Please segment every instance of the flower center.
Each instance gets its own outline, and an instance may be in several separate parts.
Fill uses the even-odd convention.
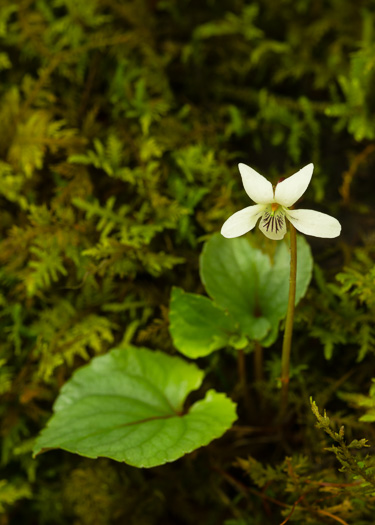
[[[285,216],[282,210],[276,211],[279,206],[278,204],[271,204],[271,211],[266,211],[262,217],[261,223],[263,228],[268,232],[277,233],[285,227]]]

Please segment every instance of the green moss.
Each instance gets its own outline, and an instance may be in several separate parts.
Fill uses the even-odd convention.
[[[21,0],[3,0],[0,12],[0,75],[0,367],[2,466],[6,469],[0,499],[5,523],[72,523],[120,523],[136,509],[146,504],[146,514],[136,514],[139,523],[235,523],[278,524],[290,514],[295,523],[322,523],[335,517],[360,525],[373,523],[373,497],[365,499],[351,473],[339,473],[336,459],[326,460],[326,437],[316,430],[308,407],[311,394],[321,408],[328,405],[332,420],[344,425],[349,438],[374,440],[373,431],[354,401],[349,407],[343,399],[367,394],[371,384],[374,354],[374,260],[373,181],[375,124],[373,115],[374,68],[373,15],[366,2],[297,0],[216,1],[130,0]],[[316,265],[313,284],[298,308],[293,353],[294,375],[291,384],[290,418],[284,429],[274,429],[280,340],[265,352],[265,369],[271,371],[262,384],[250,389],[255,401],[249,413],[240,398],[240,423],[224,440],[177,463],[149,474],[128,474],[129,499],[122,501],[124,477],[130,472],[105,462],[90,463],[58,454],[30,460],[30,441],[44,425],[60,388],[76,368],[121,342],[143,344],[174,353],[167,325],[170,290],[173,285],[194,293],[202,293],[197,267],[202,241],[218,230],[231,213],[249,204],[235,164],[245,161],[275,182],[311,161],[316,165],[312,185],[304,197],[304,208],[316,207],[340,218],[344,233],[335,243],[310,239]],[[236,365],[232,352],[223,352],[201,361],[208,373],[205,388],[217,387],[238,398]],[[233,464],[239,456],[244,462],[250,454],[264,470],[266,493],[258,492],[253,479],[237,480],[242,474]],[[272,255],[272,245],[254,233],[252,242]],[[248,378],[252,378],[252,356],[247,354]]]

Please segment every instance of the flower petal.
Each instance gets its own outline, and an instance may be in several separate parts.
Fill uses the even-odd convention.
[[[310,182],[312,176],[314,165],[310,163],[296,173],[276,185],[275,192],[275,202],[283,206],[288,207],[292,206],[303,194],[306,190]]]
[[[265,206],[261,204],[250,206],[239,211],[230,216],[227,220],[222,226],[221,233],[224,237],[228,238],[232,238],[240,236],[246,233],[254,228],[258,219],[264,211]]]
[[[254,169],[244,164],[240,163],[238,166],[240,171],[243,183],[244,188],[249,197],[255,202],[259,204],[266,204],[270,203],[274,201],[273,188],[271,183],[264,177],[258,173]]]
[[[259,224],[259,228],[263,233],[267,237],[273,240],[281,240],[285,235],[287,230],[286,227],[285,213],[281,210],[276,211],[273,215],[270,210],[267,210],[263,215]]]
[[[329,215],[312,210],[302,209],[296,210],[285,210],[287,217],[297,230],[307,235],[324,238],[333,238],[339,236],[341,231],[341,225],[337,219]]]

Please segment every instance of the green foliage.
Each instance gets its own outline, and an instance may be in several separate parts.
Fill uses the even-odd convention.
[[[204,246],[200,260],[201,279],[213,301],[205,297],[191,294],[185,294],[180,290],[173,289],[170,307],[170,329],[176,348],[187,356],[193,358],[209,355],[213,351],[229,345],[238,349],[245,348],[251,340],[261,341],[264,346],[270,346],[276,339],[278,332],[278,322],[286,316],[288,297],[289,255],[285,244],[279,243],[272,262],[268,256],[250,245],[243,239],[225,240],[222,236],[214,235]],[[309,247],[302,237],[298,238],[296,305],[304,295],[311,277],[312,259]]]
[[[274,342],[277,336],[279,321],[285,317],[287,308],[289,286],[290,256],[286,244],[281,242],[277,246],[272,260],[268,255],[253,247],[243,238],[227,240],[219,235],[214,235],[204,247],[200,261],[200,271],[202,281],[208,293],[216,303],[229,312],[240,326],[243,335],[262,342],[263,346],[268,346]],[[297,278],[296,305],[305,293],[311,278],[312,260],[309,248],[303,237],[298,237],[297,256]]]
[[[370,516],[373,511],[372,499],[367,488],[355,481],[344,482],[330,470],[325,468],[320,464],[314,466],[308,456],[295,454],[291,457],[287,456],[284,461],[272,467],[263,464],[252,457],[239,460],[238,464],[248,475],[255,485],[260,488],[255,492],[266,505],[276,504],[284,508],[281,512],[285,520],[300,524],[305,523],[316,525],[327,522],[350,523],[366,523],[361,521],[361,516]]]
[[[0,482],[0,514],[5,513],[6,507],[13,505],[16,502],[21,499],[30,498],[32,493],[31,488],[28,484],[24,483],[20,484],[11,484],[6,480],[2,479]]]
[[[51,245],[44,245],[42,248],[37,246],[31,246],[30,253],[37,260],[31,260],[29,263],[29,267],[31,271],[25,281],[26,290],[29,295],[34,295],[37,289],[44,288],[49,288],[52,282],[58,281],[59,275],[67,275],[67,272],[63,265],[63,261],[59,253],[59,248],[51,238]]]
[[[339,117],[337,124],[340,127],[347,126],[348,130],[354,137],[358,141],[375,138],[375,122],[373,116],[373,106],[372,95],[375,79],[375,64],[374,57],[375,45],[372,41],[362,43],[362,48],[351,56],[350,72],[348,76],[343,75],[339,77],[339,84],[345,98],[345,102],[338,102],[327,108],[326,112],[328,116],[335,117]],[[365,12],[367,18],[369,14]]]
[[[361,478],[361,486],[365,488],[370,494],[374,494],[375,480],[375,462],[373,457],[367,457],[359,459],[352,454],[352,450],[359,450],[371,446],[367,443],[367,439],[358,440],[354,439],[347,445],[344,438],[344,427],[342,426],[338,433],[332,429],[330,420],[325,411],[323,416],[320,414],[316,403],[311,400],[311,408],[317,420],[317,428],[323,429],[339,446],[333,445],[327,450],[332,451],[342,466],[340,471],[351,473],[355,479]]]
[[[340,392],[339,394],[341,398],[349,402],[354,405],[361,410],[365,410],[365,414],[360,417],[360,421],[371,423],[375,422],[375,379],[372,379],[372,384],[369,391],[369,395],[358,394],[354,393]]]
[[[368,395],[373,375],[374,339],[373,161],[375,131],[373,98],[374,76],[374,13],[366,3],[302,0],[207,1],[131,0],[2,0],[0,12],[0,322],[1,464],[5,475],[0,487],[1,523],[94,523],[165,524],[227,523],[280,525],[283,520],[302,524],[341,521],[363,525],[373,524],[373,496],[363,496],[361,479],[352,480],[350,471],[338,474],[335,456],[324,452],[329,436],[314,430],[307,405],[310,394],[330,410],[331,421],[345,426],[347,436],[360,435],[373,442],[372,426],[360,418],[372,417],[372,392]],[[108,353],[113,346],[149,346],[169,354],[175,351],[168,330],[168,315],[176,349],[183,338],[173,334],[175,304],[185,344],[191,334],[188,351],[195,358],[201,354],[205,377],[201,392],[190,394],[186,406],[191,406],[209,390],[223,391],[238,403],[239,421],[228,434],[205,450],[146,473],[106,460],[87,460],[60,451],[31,458],[32,442],[51,414],[53,402],[76,369]],[[259,338],[266,347],[263,378],[254,372],[255,343],[251,341],[241,362],[241,337],[233,336],[226,312],[217,315],[218,333],[202,320],[218,308],[204,296],[198,268],[202,242],[211,241],[232,212],[251,204],[244,193],[236,164],[244,161],[276,181],[312,161],[316,167],[302,206],[333,214],[343,222],[343,234],[337,242],[309,239],[315,263],[313,282],[297,310],[293,340],[289,419],[281,427],[276,421],[276,392],[287,279],[285,270],[266,273],[266,265],[276,264],[275,246],[255,231],[244,249],[258,252],[268,295],[262,306],[269,336]],[[247,485],[236,481],[235,460],[250,455],[271,474],[260,492],[250,477]],[[240,318],[245,332],[253,328],[254,308],[242,295]],[[241,284],[247,291],[255,277],[249,269]],[[356,459],[370,465],[361,450],[350,449]],[[236,369],[246,371],[247,386],[240,379]],[[277,246],[286,262],[287,245]],[[222,344],[230,351],[209,353]],[[289,471],[285,458],[295,451]],[[172,286],[174,300],[168,313]]]
[[[331,359],[335,349],[344,344],[355,345],[357,352],[357,360],[362,362],[368,353],[375,353],[375,334],[373,322],[375,313],[374,292],[374,265],[372,257],[374,252],[371,245],[367,248],[359,248],[354,251],[350,266],[345,267],[343,272],[338,273],[336,277],[341,286],[334,283],[327,283],[322,273],[317,266],[315,270],[315,278],[320,290],[318,295],[314,294],[313,301],[318,301],[320,305],[312,324],[312,319],[307,321],[312,336],[317,338],[322,342],[326,359]],[[311,303],[310,315],[314,307]]]
[[[240,338],[235,333],[239,331],[238,326],[232,317],[219,307],[214,304],[209,298],[195,294],[188,294],[178,288],[173,288],[172,291],[170,307],[170,331],[175,345],[182,353],[188,357],[195,358],[208,355],[213,351],[224,347],[229,344],[240,348],[246,346],[247,342],[246,337]]]
[[[92,353],[101,353],[108,348],[109,344],[113,343],[114,337],[113,331],[117,327],[106,317],[88,313],[84,316],[75,310],[69,302],[63,300],[58,302],[54,307],[42,313],[39,318],[32,326],[33,332],[37,335],[34,352],[39,358],[39,366],[38,375],[45,380],[49,379],[55,368],[66,362],[68,366],[72,366],[77,356],[87,361]]]
[[[342,285],[342,294],[346,294],[349,292],[353,298],[358,298],[361,304],[367,306],[370,311],[375,305],[375,266],[371,257],[365,250],[361,249],[356,251],[356,259],[354,265],[348,268],[344,268],[344,272],[338,274],[336,278]]]
[[[211,390],[207,392],[204,400],[196,403],[185,412],[183,405],[188,394],[199,387],[204,374],[196,367],[177,358],[143,348],[129,348],[110,351],[107,355],[94,359],[88,366],[77,371],[73,378],[64,385],[54,407],[55,414],[37,440],[34,449],[34,455],[52,448],[59,448],[91,458],[103,456],[140,467],[152,467],[172,461],[222,435],[236,418],[235,404],[224,395]]]

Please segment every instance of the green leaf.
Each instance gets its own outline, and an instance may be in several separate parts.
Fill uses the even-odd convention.
[[[370,410],[365,414],[358,419],[361,421],[371,423],[375,422],[375,410],[373,409],[371,410]]]
[[[195,294],[185,293],[181,288],[173,288],[171,296],[170,311],[169,317],[170,321],[170,330],[174,344],[179,351],[188,357],[193,358],[203,357],[229,344],[233,346],[237,344],[242,344],[242,347],[246,345],[246,339],[238,340],[238,328],[233,318],[220,308],[207,297]]]
[[[253,339],[261,340],[271,328],[269,321],[259,313],[259,299],[257,293],[257,284],[260,271],[265,271],[270,268],[270,261],[267,255],[252,247],[245,238],[226,239],[219,234],[211,237],[204,247],[200,260],[200,271],[202,281],[208,293],[218,305],[227,310],[239,324],[243,333]]]
[[[217,304],[227,310],[239,324],[243,333],[253,339],[261,341],[264,346],[268,346],[276,340],[279,321],[286,316],[289,288],[290,258],[288,245],[282,241],[278,243],[272,264],[268,255],[251,246],[246,238],[226,239],[218,234],[211,237],[204,247],[201,258],[201,277],[207,291]],[[297,266],[296,305],[305,294],[312,275],[313,261],[310,248],[303,236],[297,236]]]
[[[197,402],[185,413],[182,408],[187,395],[201,385],[204,373],[195,366],[179,358],[142,348],[127,347],[113,350],[108,354],[93,359],[90,364],[78,370],[63,387],[54,407],[55,413],[36,441],[34,455],[52,448],[59,448],[91,458],[103,456],[139,467],[151,467],[173,461],[221,436],[236,419],[235,404],[223,394],[210,390],[204,399]]]

